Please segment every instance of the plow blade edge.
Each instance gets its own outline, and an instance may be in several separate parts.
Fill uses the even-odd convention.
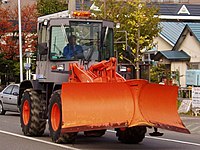
[[[75,132],[93,130],[113,128],[126,127],[136,126],[140,125],[151,126],[187,133],[189,132],[184,126],[177,112],[176,101],[177,103],[177,87],[173,86],[164,86],[156,84],[151,84],[144,80],[132,80],[124,82],[104,83],[63,83],[62,88],[61,96],[62,112],[62,132]]]

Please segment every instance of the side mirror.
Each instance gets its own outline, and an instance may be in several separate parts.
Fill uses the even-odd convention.
[[[14,92],[13,95],[18,96],[20,94],[18,92]]]
[[[42,55],[47,55],[48,51],[47,43],[39,43],[38,46],[39,54]]]

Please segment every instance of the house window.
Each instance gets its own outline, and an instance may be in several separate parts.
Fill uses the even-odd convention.
[[[144,59],[145,61],[149,61],[149,54],[144,54]]]
[[[189,63],[188,68],[189,69],[196,69],[194,70],[199,69],[200,69],[200,63]]]

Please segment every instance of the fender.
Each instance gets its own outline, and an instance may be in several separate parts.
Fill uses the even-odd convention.
[[[20,85],[19,90],[19,94],[18,98],[17,103],[18,108],[20,108],[22,95],[24,91],[24,90],[32,88],[33,89],[37,91],[44,92],[46,92],[46,101],[48,101],[53,91],[60,89],[61,89],[61,84],[56,84],[52,82],[41,82],[38,80],[25,80],[21,82]]]
[[[23,92],[27,89],[33,88],[35,90],[42,91],[42,86],[39,82],[38,80],[25,80],[21,82],[20,85],[19,90],[19,94],[17,102],[17,106],[20,107],[21,103],[21,100]]]

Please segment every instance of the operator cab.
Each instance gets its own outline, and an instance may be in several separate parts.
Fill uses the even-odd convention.
[[[50,61],[74,61],[79,59],[94,60],[96,61],[107,60],[114,55],[113,40],[113,23],[108,21],[98,20],[85,19],[65,18],[53,18],[49,20],[45,20],[39,23],[38,37],[39,53],[41,59],[47,59]],[[71,59],[64,57],[64,47],[69,44],[69,37],[73,35],[76,37],[76,44],[82,47],[83,53],[83,57],[78,57],[80,58],[75,57]]]
[[[87,68],[94,63],[103,60],[108,60],[109,58],[114,56],[113,37],[113,22],[101,20],[95,20],[87,18],[79,18],[61,17],[57,14],[53,14],[53,16],[49,15],[38,18],[38,46],[36,74],[36,79],[45,80],[42,82],[49,82],[60,83],[68,81],[69,74],[66,74],[69,70],[69,63],[79,63],[77,62],[83,63]],[[70,58],[66,57],[66,49],[64,53],[65,46],[69,45],[69,39],[72,35],[76,37],[76,43],[79,47],[79,51],[82,51],[82,55],[78,57],[72,57]],[[66,73],[62,75],[61,73]]]

